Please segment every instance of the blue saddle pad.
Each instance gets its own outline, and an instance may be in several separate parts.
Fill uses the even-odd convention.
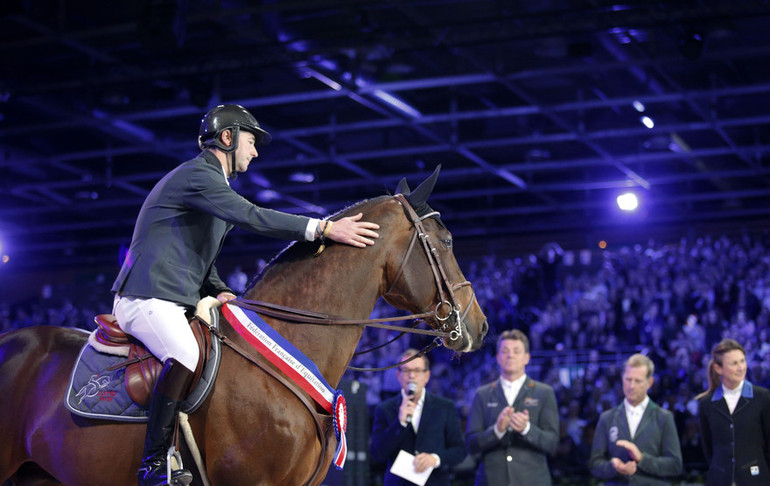
[[[136,403],[129,396],[124,385],[125,367],[121,366],[111,371],[107,369],[126,361],[127,357],[107,354],[95,349],[87,342],[81,350],[72,371],[65,399],[65,406],[74,414],[88,418],[132,422],[146,422],[148,418],[148,410]],[[184,413],[191,414],[203,403],[214,383],[221,359],[221,342],[212,336],[212,348],[198,384],[183,403],[181,409]],[[211,321],[214,327],[218,330],[218,313],[215,309],[212,313]]]

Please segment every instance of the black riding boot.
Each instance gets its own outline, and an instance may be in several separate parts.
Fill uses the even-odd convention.
[[[177,414],[187,388],[192,377],[193,373],[173,359],[168,359],[156,383],[151,399],[142,463],[137,473],[139,486],[159,486],[169,484],[175,486],[187,486],[193,479],[190,471],[183,469],[172,471],[171,480],[167,479],[167,453],[170,448]]]

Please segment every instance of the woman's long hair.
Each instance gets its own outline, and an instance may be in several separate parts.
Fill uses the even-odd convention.
[[[723,366],[723,358],[725,354],[731,351],[738,350],[742,352],[745,357],[745,350],[737,341],[727,338],[729,339],[724,339],[714,346],[711,353],[712,356],[708,364],[707,371],[708,385],[708,389],[697,396],[696,399],[700,399],[702,397],[707,395],[716,389],[721,383],[719,375],[715,372],[715,365]]]

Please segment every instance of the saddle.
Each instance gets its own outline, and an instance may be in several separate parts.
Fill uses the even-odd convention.
[[[98,327],[94,335],[95,342],[109,350],[114,350],[113,354],[121,354],[127,356],[128,360],[112,368],[125,366],[125,375],[124,384],[129,397],[135,402],[145,408],[149,406],[152,391],[164,365],[137,339],[125,333],[118,325],[116,317],[110,314],[102,314],[95,317],[95,321]],[[187,395],[193,390],[198,383],[211,349],[211,335],[208,327],[201,324],[200,319],[195,315],[189,322],[198,345],[199,353],[199,360],[191,382],[185,393]]]

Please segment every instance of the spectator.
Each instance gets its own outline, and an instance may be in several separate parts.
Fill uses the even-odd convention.
[[[651,401],[647,393],[654,381],[654,365],[650,359],[641,354],[635,354],[627,360],[622,377],[624,400],[620,405],[602,413],[595,432],[589,466],[592,474],[610,484],[668,485],[682,472],[682,458],[679,439],[672,414]]]
[[[706,486],[734,485],[741,486],[770,484],[770,393],[767,389],[754,385],[745,379],[747,370],[745,349],[734,339],[724,339],[713,348],[708,375],[708,389],[698,396],[701,439],[709,468],[706,475]]]
[[[554,391],[550,386],[532,379],[526,375],[526,368],[530,360],[529,341],[521,331],[515,330],[501,333],[497,345],[497,363],[500,370],[500,379],[479,388],[476,392],[467,425],[467,444],[470,454],[480,454],[482,463],[478,471],[476,485],[498,485],[521,486],[551,485],[551,479],[545,454],[554,455],[559,439],[559,417]]]
[[[402,387],[401,394],[384,401],[376,407],[370,449],[374,461],[389,463],[384,480],[385,486],[409,485],[413,483],[390,472],[390,467],[402,450],[414,455],[413,463],[414,469],[417,473],[432,469],[426,486],[450,486],[450,468],[460,463],[466,456],[463,434],[458,413],[452,401],[426,391],[425,387],[431,378],[428,358],[420,356],[408,362],[404,362],[420,352],[415,349],[407,349],[398,360],[404,363],[398,368],[398,377]]]

